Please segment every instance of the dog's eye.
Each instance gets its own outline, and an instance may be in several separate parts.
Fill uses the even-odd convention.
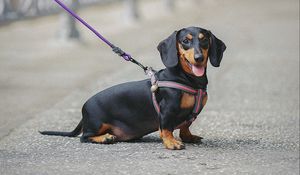
[[[186,38],[186,40],[185,38],[182,42],[185,44],[189,44],[190,40]]]

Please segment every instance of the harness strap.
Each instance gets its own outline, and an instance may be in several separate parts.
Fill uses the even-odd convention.
[[[179,89],[184,91],[193,95],[197,94],[198,90],[196,90],[190,87],[180,83],[169,81],[157,81],[158,88],[159,87],[165,87]]]
[[[201,112],[201,110],[203,107],[202,102],[204,94],[206,95],[206,92],[202,91],[203,90],[198,90],[197,96],[195,96],[195,105],[193,111],[193,113],[197,114]]]
[[[179,83],[171,81],[156,81],[154,76],[152,76],[151,79],[152,86],[157,86],[157,88],[164,87],[178,89],[190,94],[194,95],[195,100],[195,104],[191,116],[192,119],[195,119],[196,117],[201,111],[203,107],[202,103],[204,96],[206,96],[207,95],[206,90],[202,89],[195,89],[186,85]],[[155,91],[153,92],[152,93],[152,99],[154,107],[158,114],[160,113],[160,108],[158,103],[156,99]]]
[[[160,108],[158,103],[156,99],[155,93],[153,91],[152,93],[152,99],[154,107],[157,113],[160,114]]]

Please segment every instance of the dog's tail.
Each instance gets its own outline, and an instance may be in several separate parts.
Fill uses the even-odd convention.
[[[82,129],[82,119],[77,126],[73,131],[69,132],[52,131],[39,131],[42,135],[46,135],[59,136],[71,137],[75,137],[79,135],[80,133],[81,135]]]

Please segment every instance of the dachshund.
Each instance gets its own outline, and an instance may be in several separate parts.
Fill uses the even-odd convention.
[[[208,99],[206,89],[208,82],[206,73],[208,59],[213,67],[219,67],[226,47],[224,43],[208,30],[197,27],[188,27],[174,32],[167,38],[159,43],[157,48],[160,54],[162,61],[166,68],[154,73],[151,79],[129,82],[113,86],[98,93],[86,101],[82,108],[82,118],[77,127],[72,132],[46,131],[39,132],[44,135],[51,135],[75,137],[82,133],[80,140],[82,142],[105,144],[139,139],[148,134],[158,130],[164,145],[167,149],[176,150],[185,149],[184,143],[194,143],[201,142],[202,137],[191,134],[189,128],[192,123],[205,105]],[[181,140],[174,138],[173,133],[174,129],[180,129],[179,135]]]

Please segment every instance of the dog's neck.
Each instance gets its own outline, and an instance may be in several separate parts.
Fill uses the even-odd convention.
[[[195,84],[196,88],[199,89],[206,89],[207,87],[208,81],[206,73],[206,69],[205,67],[205,71],[203,75],[199,77],[198,77],[194,75],[189,74],[185,72],[183,72],[184,74],[187,78],[192,84]]]
[[[157,74],[159,80],[172,81],[173,81],[187,85],[196,89],[206,89],[208,82],[206,74],[206,69],[203,76],[199,77],[185,73],[181,68],[177,67],[173,68],[168,68],[160,70]]]

